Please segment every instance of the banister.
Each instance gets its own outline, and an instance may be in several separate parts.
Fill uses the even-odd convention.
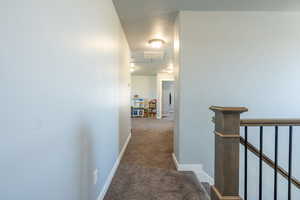
[[[275,168],[275,164],[267,155],[263,154],[262,157],[263,161],[267,164],[272,168],[274,169]],[[247,143],[247,148],[253,153],[257,156],[259,156],[260,152],[255,146],[248,142]],[[283,167],[278,166],[278,171],[284,178],[288,179],[288,172],[282,168]],[[299,190],[300,188],[300,181],[298,180],[294,177],[292,177],[292,182]],[[240,143],[245,146],[246,144],[245,139],[241,137],[240,138]]]
[[[241,119],[240,122],[240,126],[300,126],[300,119]]]
[[[293,177],[292,169],[293,159],[293,127],[300,126],[300,118],[296,119],[240,119],[240,114],[249,110],[244,107],[225,107],[213,106],[209,108],[216,114],[212,119],[215,128],[214,132],[215,136],[215,183],[211,190],[212,200],[239,200],[243,199],[239,195],[239,148],[240,144],[244,145],[244,167],[244,199],[247,199],[248,178],[248,160],[247,151],[254,153],[254,155],[259,157],[259,199],[262,199],[263,193],[263,161],[274,170],[274,198],[277,198],[277,179],[278,173],[288,180],[288,199],[291,199],[292,189],[292,185],[293,185],[300,190],[300,181]],[[278,127],[285,126],[289,128],[289,133],[287,136],[289,140],[288,171],[278,165]],[[263,148],[264,143],[263,140],[263,129],[267,126],[276,128],[274,137],[275,141],[275,146],[274,161],[265,154]],[[259,149],[250,143],[248,141],[248,127],[259,127]],[[240,136],[241,127],[245,127],[244,134],[245,138]]]
[[[300,126],[300,119],[241,119],[240,122],[240,126]],[[212,117],[212,122],[215,123],[215,117]]]

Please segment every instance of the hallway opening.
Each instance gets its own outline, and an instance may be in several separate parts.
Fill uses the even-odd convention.
[[[175,100],[175,82],[173,81],[163,81],[162,84],[162,118],[173,119],[174,119]]]
[[[153,70],[142,71],[146,67],[142,64],[137,62],[132,65],[136,69],[131,71],[131,138],[123,155],[117,171],[107,192],[104,200],[184,200],[204,200],[208,199],[208,193],[192,171],[178,171],[174,159],[174,121],[175,97],[175,83],[173,73],[167,73],[160,71]]]
[[[172,157],[174,144],[173,140],[174,128],[174,100],[175,96],[174,79],[172,74],[157,73],[156,71],[150,70],[141,74],[138,70],[131,74],[131,110],[132,132],[132,138],[137,137],[140,142],[141,142],[143,150],[138,151],[139,146],[135,146],[135,155],[130,156],[137,162],[146,163],[153,167],[170,169],[175,169]],[[136,68],[139,65],[135,64]]]
[[[118,169],[113,179],[109,189],[105,197],[105,200],[183,200],[208,200],[208,194],[202,184],[199,183],[193,172],[185,171],[178,172],[172,158],[173,148],[173,121],[168,119],[142,118],[132,118],[132,136],[121,161]]]

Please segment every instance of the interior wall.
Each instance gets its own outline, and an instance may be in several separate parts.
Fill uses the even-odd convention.
[[[249,108],[249,112],[245,113],[241,117],[264,118],[299,118],[300,110],[298,104],[300,100],[300,81],[299,77],[300,71],[299,65],[300,39],[300,13],[294,12],[198,12],[184,11],[179,14],[180,46],[180,56],[179,60],[180,70],[180,117],[176,125],[179,132],[178,148],[179,162],[185,164],[203,164],[205,170],[210,176],[214,176],[214,139],[212,118],[213,114],[209,109],[210,105],[227,106],[245,106]],[[254,198],[258,188],[254,187],[258,182],[257,174],[258,166],[256,158],[251,158],[251,168],[249,175],[250,197]],[[282,129],[280,135],[280,164],[287,169],[287,142],[288,138],[286,130]],[[272,199],[272,171],[265,165],[264,175],[269,184],[265,182],[264,199]],[[266,154],[273,158],[274,150],[274,130],[270,130],[269,134],[265,134],[265,143],[264,147]],[[296,156],[300,153],[299,148],[294,144],[294,152],[293,175],[299,179],[300,171],[296,168],[300,163]],[[286,199],[286,181],[282,179],[280,185],[281,190],[279,199]],[[253,144],[258,145],[258,130],[253,129],[250,140]],[[297,200],[300,192],[294,188],[293,195]],[[300,134],[294,134],[294,141],[299,141]]]
[[[131,97],[132,97],[137,94],[139,97],[144,98],[149,100],[154,99],[156,99],[157,95],[156,88],[156,76],[149,76],[133,75],[135,76],[131,76]]]
[[[78,0],[74,1],[68,0],[31,0],[25,1],[5,0],[1,2],[0,13],[0,89],[1,93],[0,116],[0,155],[1,159],[0,182],[0,199],[13,200],[25,199],[62,200],[95,200],[103,187],[105,181],[118,155],[119,147],[119,106],[118,106],[120,56],[125,60],[128,54],[125,39],[120,43],[120,37],[123,37],[118,17],[111,0]],[[98,183],[93,184],[94,169],[98,169]]]
[[[118,96],[119,102],[119,150],[121,151],[124,146],[126,141],[128,137],[131,132],[131,107],[130,109],[131,102],[130,97],[131,93],[131,89],[130,87],[131,83],[130,68],[129,61],[130,63],[130,51],[129,46],[127,42],[126,37],[123,31],[123,29],[120,29],[120,40],[119,45],[120,43],[119,54],[119,98]]]
[[[181,52],[180,37],[181,39],[180,28],[180,14],[176,16],[176,17],[174,25],[174,34],[173,39],[174,37],[173,48],[173,57],[174,73],[175,93],[175,101],[176,103],[174,109],[174,135],[173,139],[174,149],[173,147],[174,153],[175,158],[176,157],[177,161],[180,161],[180,156],[179,151],[180,153],[180,148],[179,141],[181,140],[179,132],[180,128],[180,108],[181,104],[180,97],[181,90],[180,89],[180,73],[181,59],[180,61]]]

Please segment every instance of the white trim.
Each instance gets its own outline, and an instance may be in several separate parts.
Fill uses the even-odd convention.
[[[111,183],[114,176],[117,170],[124,153],[126,149],[131,138],[131,132],[130,132],[127,138],[125,143],[122,148],[121,152],[120,152],[118,157],[114,165],[109,174],[101,191],[97,199],[98,200],[103,200]]]
[[[176,157],[175,153],[172,153],[172,157],[177,170],[179,171],[178,168],[179,168],[179,164]]]
[[[206,173],[204,169],[202,164],[180,164],[177,159],[175,154],[173,153],[172,155],[174,163],[178,171],[193,171],[196,175],[197,178],[199,182],[207,182],[211,185],[214,185],[214,179]]]
[[[211,185],[214,185],[214,179],[205,172],[206,171],[202,169],[202,170],[197,173],[196,173],[198,180],[202,180],[202,182],[207,182]]]

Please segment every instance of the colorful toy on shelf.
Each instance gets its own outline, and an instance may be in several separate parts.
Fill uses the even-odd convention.
[[[153,100],[149,101],[149,105],[148,112],[149,117],[156,117],[157,111],[157,100],[155,99],[151,99]]]

